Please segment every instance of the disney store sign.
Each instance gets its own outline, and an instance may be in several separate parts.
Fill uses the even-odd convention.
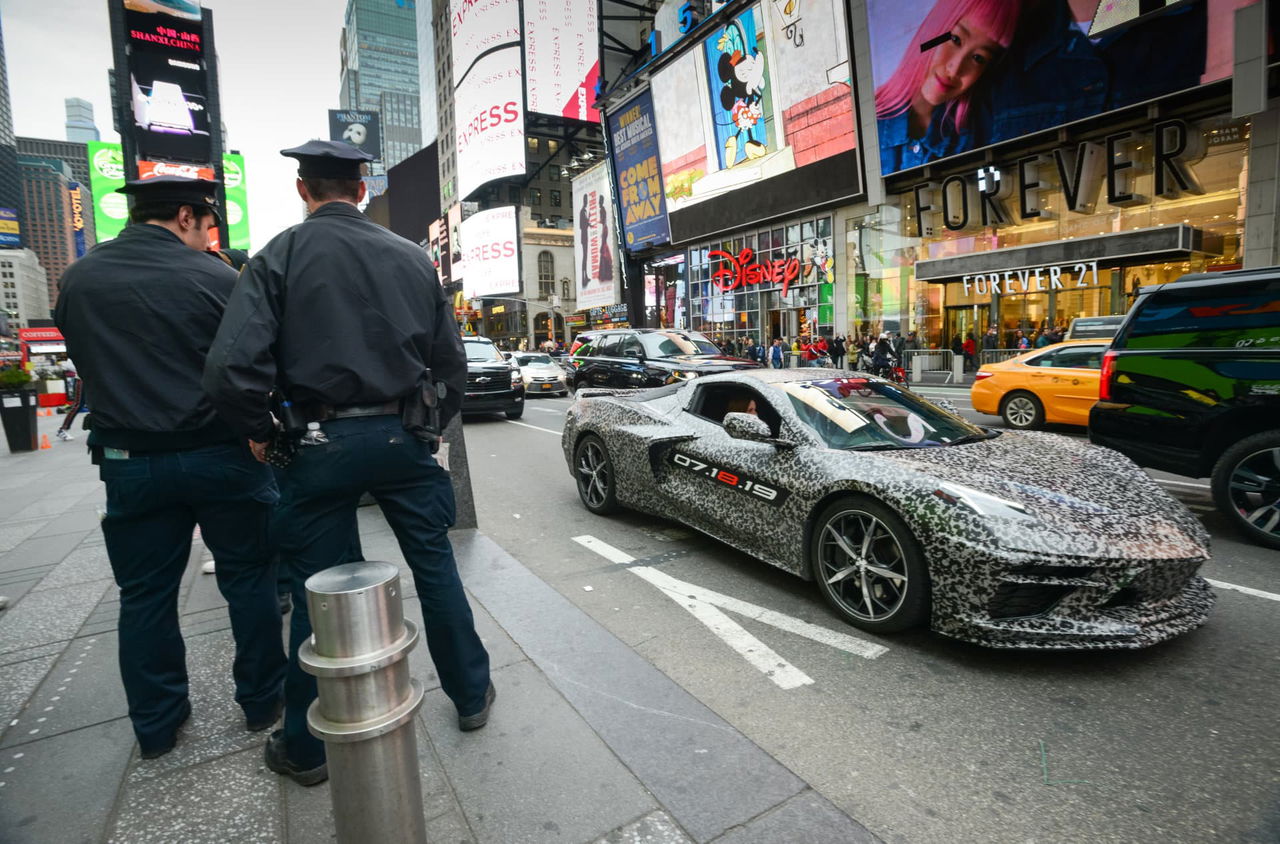
[[[755,252],[750,248],[744,248],[736,255],[720,250],[712,250],[707,254],[711,262],[719,261],[719,266],[710,278],[712,282],[721,292],[728,292],[749,285],[759,285],[766,282],[778,282],[781,286],[781,296],[787,296],[789,287],[801,275],[801,264],[797,258],[777,259],[760,263],[753,262]]]
[[[1025,269],[965,275],[961,279],[965,294],[972,292],[980,295],[993,294],[1005,295],[1029,292],[1064,289],[1063,277],[1074,278],[1076,287],[1098,286],[1098,261],[1068,265],[1050,265]]]

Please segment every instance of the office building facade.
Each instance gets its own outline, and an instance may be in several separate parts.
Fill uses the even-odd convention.
[[[32,327],[31,320],[50,320],[47,275],[36,254],[31,249],[11,249],[0,252],[0,307],[8,318],[8,322],[11,329]]]
[[[0,28],[0,203],[6,227],[20,228],[23,220],[23,192],[17,159],[11,102],[7,78],[7,64],[5,58],[3,32]],[[17,248],[22,246],[21,232],[5,232],[5,237],[0,237],[0,248]]]
[[[24,239],[31,250],[35,252],[48,275],[47,305],[50,310],[55,306],[57,297],[57,282],[70,264],[76,259],[72,199],[69,191],[73,180],[71,169],[60,159],[19,154],[18,161],[22,182],[26,212]]]
[[[66,119],[65,127],[67,140],[73,142],[84,144],[88,142],[101,140],[94,119],[94,111],[92,103],[81,98],[67,98],[65,102]]]
[[[83,215],[84,235],[86,248],[97,243],[93,211],[93,198],[90,188],[90,177],[87,156],[87,144],[83,142],[63,141],[19,136],[16,140],[17,154],[57,159],[63,162],[71,171],[72,179],[80,188],[83,205],[90,212]]]
[[[382,173],[422,147],[419,70],[417,44],[417,24],[415,4],[409,0],[393,3],[386,0],[348,0],[341,42],[340,108],[381,111],[386,107],[392,112],[382,114],[384,143]]]

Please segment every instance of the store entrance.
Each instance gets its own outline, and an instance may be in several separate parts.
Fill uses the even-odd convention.
[[[954,307],[946,307],[945,312],[945,333],[944,342],[949,348],[953,338],[958,336],[962,343],[971,333],[976,341],[980,341],[990,323],[990,304],[985,304]]]
[[[768,337],[765,345],[771,344],[773,338],[784,337],[789,342],[797,337],[799,333],[799,310],[769,310],[768,315]]]

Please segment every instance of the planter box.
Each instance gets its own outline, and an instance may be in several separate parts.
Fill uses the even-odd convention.
[[[37,393],[33,390],[16,390],[0,389],[0,422],[3,426],[10,452],[33,451],[37,449]]]

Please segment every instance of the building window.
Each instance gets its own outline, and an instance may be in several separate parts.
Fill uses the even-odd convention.
[[[554,278],[555,272],[553,255],[550,251],[544,250],[538,254],[538,266],[539,298],[545,299],[555,294],[555,285]]]
[[[527,142],[528,150],[535,153],[539,151],[539,139],[535,137],[528,137]]]
[[[550,204],[555,207],[562,207],[562,202],[561,191],[552,189],[549,193],[550,197]]]
[[[519,186],[511,185],[508,188],[508,201],[513,204],[517,205],[521,203],[521,190]]]
[[[532,188],[529,191],[529,204],[532,206],[540,206],[542,203],[542,189]]]
[[[548,153],[553,155],[558,151],[560,144],[558,140],[552,139],[548,139],[547,144],[547,149]]]

